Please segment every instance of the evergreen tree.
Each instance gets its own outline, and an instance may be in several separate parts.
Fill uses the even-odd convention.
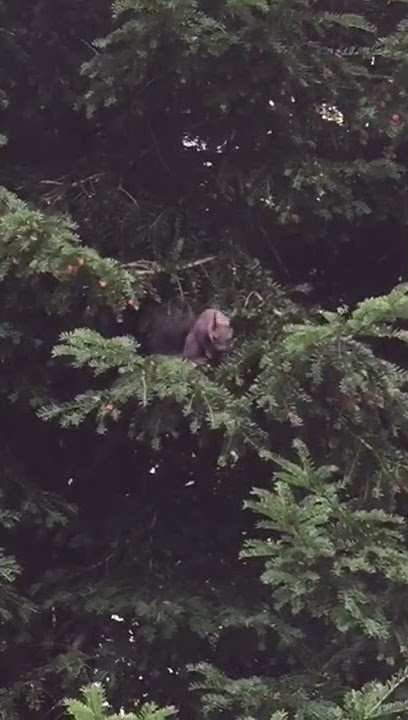
[[[3,719],[61,717],[61,700],[92,681],[103,681],[110,703],[133,718],[166,718],[177,707],[180,719],[214,717],[268,720],[327,718],[348,720],[406,715],[408,564],[406,514],[408,407],[406,357],[408,302],[406,280],[408,27],[404,2],[219,0],[117,0],[111,9],[108,2],[2,1],[0,25],[6,64],[0,100],[3,123],[0,206],[1,359],[3,423],[0,598],[0,711]],[[182,300],[199,307],[218,305],[232,316],[237,338],[231,357],[218,368],[200,368],[176,358],[145,355],[139,319],[151,302]],[[68,700],[65,708],[74,719],[111,717],[101,686],[90,684],[82,701]]]

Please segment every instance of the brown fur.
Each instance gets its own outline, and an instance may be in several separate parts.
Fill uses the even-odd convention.
[[[139,316],[139,333],[147,354],[175,355],[182,355],[184,345],[186,338],[196,319],[196,316],[190,307],[186,304],[168,302],[161,305],[152,306],[147,305]]]
[[[219,360],[229,349],[233,334],[232,328],[228,317],[223,313],[216,309],[210,308],[205,310],[197,317],[188,334],[185,341],[183,353],[184,358],[198,362],[202,362]]]

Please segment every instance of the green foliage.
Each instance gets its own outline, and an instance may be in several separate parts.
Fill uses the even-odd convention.
[[[375,683],[370,683],[365,686],[359,691],[352,691],[347,694],[344,703],[344,711],[342,716],[364,720],[366,718],[385,718],[407,712],[408,708],[408,704],[406,701],[396,702],[390,702],[391,697],[396,691],[401,684],[406,682],[408,678],[408,669],[403,669],[385,684]]]
[[[5,280],[11,276],[36,292],[44,292],[40,282],[46,274],[53,276],[59,285],[58,291],[51,292],[45,302],[45,307],[50,313],[67,311],[72,302],[72,293],[80,291],[87,299],[96,304],[107,303],[117,310],[122,309],[134,295],[142,295],[145,290],[142,284],[137,284],[137,274],[122,267],[120,263],[111,258],[103,258],[94,249],[81,247],[75,225],[68,219],[31,209],[27,205],[3,188],[0,195],[1,270],[0,279]],[[44,293],[41,299],[44,304]]]
[[[300,464],[277,459],[282,470],[277,473],[274,490],[258,489],[253,490],[256,499],[245,506],[265,518],[258,526],[271,534],[266,541],[246,541],[242,556],[266,558],[265,571],[260,578],[273,589],[275,607],[280,610],[288,604],[293,617],[304,611],[333,624],[339,632],[346,633],[356,627],[369,636],[381,638],[388,636],[390,629],[382,601],[388,606],[388,595],[380,593],[380,588],[403,587],[408,585],[404,524],[402,519],[376,508],[369,510],[356,506],[354,500],[345,501],[346,482],[342,479],[336,482],[332,476],[339,468],[321,467],[316,469],[304,448],[299,446]]]
[[[408,298],[406,279],[408,65],[406,4],[256,0],[131,0],[1,1],[0,30],[6,58],[0,94],[2,124],[0,178],[0,343],[2,418],[0,542],[0,716],[5,720],[61,717],[61,698],[83,696],[65,704],[73,718],[116,718],[104,698],[133,718],[166,718],[178,707],[181,720],[215,717],[225,720],[352,720],[406,714],[407,604],[408,564],[406,518],[408,470],[407,338]],[[218,368],[197,367],[178,358],[146,356],[140,322],[149,301],[181,300],[196,308],[218,305],[234,319],[236,341],[229,359]]]
[[[100,685],[95,683],[85,687],[81,690],[84,700],[66,699],[64,703],[67,709],[68,714],[75,720],[105,720],[119,720],[119,718],[124,718],[124,720],[164,720],[175,715],[175,708],[169,706],[164,708],[160,708],[154,703],[146,703],[136,706],[136,711],[127,713],[113,714],[109,712],[109,707],[104,690]]]
[[[48,405],[39,412],[43,419],[61,418],[62,426],[78,425],[91,413],[97,413],[103,429],[104,405],[115,407],[114,419],[127,404],[135,412],[140,413],[166,398],[182,406],[183,415],[189,417],[192,432],[223,429],[229,449],[236,454],[242,446],[249,445],[266,458],[271,454],[266,424],[255,422],[260,408],[279,422],[288,420],[294,426],[304,426],[306,417],[329,417],[334,427],[322,437],[326,453],[330,443],[357,445],[356,452],[376,455],[379,442],[383,443],[382,458],[377,469],[379,483],[392,477],[395,484],[401,486],[407,476],[407,460],[391,436],[383,435],[381,413],[385,410],[393,427],[393,435],[407,435],[408,402],[405,391],[408,373],[379,357],[361,341],[380,336],[406,341],[406,333],[395,328],[395,323],[405,319],[408,311],[407,289],[403,285],[392,291],[389,296],[363,301],[348,318],[342,313],[324,313],[324,324],[287,325],[281,334],[263,341],[259,337],[257,352],[262,355],[260,370],[251,387],[245,384],[245,374],[254,352],[253,342],[239,344],[229,363],[212,378],[176,359],[141,359],[131,338],[114,338],[108,341],[91,331],[81,330],[61,336],[61,344],[54,349],[54,357],[67,357],[74,367],[89,367],[95,375],[117,368],[119,379],[97,394],[92,389],[63,405]],[[142,435],[149,425],[147,412],[130,421],[130,426]],[[166,423],[154,423],[154,440],[169,430]],[[317,394],[321,385],[323,392],[319,408]],[[325,395],[329,386],[332,397],[328,404]]]
[[[369,720],[374,717],[383,720],[390,717],[403,717],[408,709],[408,701],[393,699],[401,686],[408,681],[408,670],[404,668],[385,683],[374,682],[368,683],[360,690],[352,690],[346,693],[340,703],[328,702],[322,699],[316,699],[317,693],[311,690],[307,693],[295,693],[303,706],[294,713],[284,709],[275,710],[268,713],[268,707],[279,705],[295,705],[294,698],[289,698],[289,682],[286,688],[277,690],[273,682],[263,682],[258,678],[234,681],[203,663],[194,669],[203,675],[203,681],[194,683],[195,690],[203,690],[205,694],[204,711],[206,717],[212,717],[217,712],[231,709],[239,720],[249,720],[260,716],[255,712],[261,701],[264,710],[261,716],[276,720],[288,720],[292,718],[307,720],[314,718],[318,720]]]

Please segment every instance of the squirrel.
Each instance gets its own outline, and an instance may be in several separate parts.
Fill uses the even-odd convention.
[[[209,361],[219,361],[228,351],[232,340],[233,332],[229,319],[225,314],[218,310],[213,308],[208,308],[197,316],[185,340],[183,351],[183,358],[201,363]]]
[[[140,329],[146,338],[146,349],[148,354],[177,355],[185,359],[201,364],[210,362],[215,363],[220,362],[230,348],[233,332],[229,318],[220,310],[213,308],[207,308],[197,316],[187,304],[179,304],[167,303],[147,310],[144,315]]]

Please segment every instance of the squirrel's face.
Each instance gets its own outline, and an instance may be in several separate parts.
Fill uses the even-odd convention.
[[[215,313],[212,326],[209,331],[209,338],[215,350],[220,353],[224,353],[228,351],[233,337],[233,331],[228,318],[220,313]]]

